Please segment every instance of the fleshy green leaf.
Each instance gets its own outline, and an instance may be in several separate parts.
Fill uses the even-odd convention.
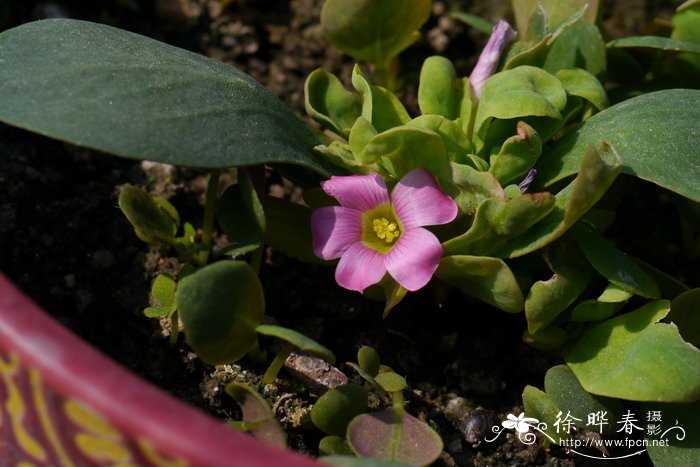
[[[517,257],[534,251],[546,245],[559,237],[565,232],[602,197],[622,170],[622,163],[616,151],[611,147],[604,144],[599,152],[591,146],[585,147],[578,175],[574,181],[556,195],[556,201],[553,209],[546,217],[524,234],[512,240],[496,253],[498,257]]]
[[[647,298],[661,298],[660,290],[654,282],[634,261],[607,241],[593,228],[585,223],[581,223],[572,229],[573,237],[592,266],[602,275],[611,282],[626,291]]]
[[[593,395],[585,391],[570,368],[565,365],[557,365],[547,371],[544,382],[545,392],[560,409],[565,413],[569,412],[574,417],[581,420],[574,421],[575,425],[582,429],[601,432],[600,427],[592,426],[587,426],[587,415],[602,412],[606,412],[608,420],[619,420],[622,412],[622,406],[618,400]],[[612,431],[612,425],[606,425],[601,428],[603,433]]]
[[[559,348],[566,342],[568,335],[566,331],[554,325],[549,325],[539,330],[535,333],[531,333],[526,330],[523,334],[523,342],[535,348],[543,351],[547,351]]]
[[[348,427],[347,438],[351,447],[358,456],[400,461],[412,466],[421,466],[430,464],[439,456],[443,448],[443,444],[439,435],[426,424],[408,413],[404,413],[399,423],[394,418],[394,412],[389,408],[379,412],[360,415],[354,418]]]
[[[321,125],[334,131],[339,135],[348,138],[351,129],[356,119],[361,115],[362,107],[361,99],[355,94],[345,89],[337,77],[319,68],[313,71],[307,78],[305,85],[305,107],[308,114]]]
[[[352,76],[352,83],[355,88],[360,93],[362,100],[362,111],[361,116],[371,123],[378,132],[381,132],[407,123],[411,118],[403,105],[395,95],[386,89],[382,87],[370,84],[361,71],[359,65],[355,65]]]
[[[586,391],[594,394],[637,401],[690,402],[700,398],[700,351],[695,347],[683,341],[675,326],[656,322],[666,316],[671,305],[666,299],[649,303],[634,311],[595,325],[586,330],[571,350],[565,353],[564,358]]]
[[[464,293],[475,297],[491,305],[508,312],[518,312],[522,310],[524,301],[523,296],[517,281],[509,267],[501,260],[497,258],[460,255],[455,256],[446,256],[442,258],[436,272],[437,277],[457,287]]]
[[[280,425],[266,400],[250,387],[244,384],[232,382],[227,385],[225,389],[226,393],[233,397],[240,406],[242,413],[243,428],[259,440],[267,444],[282,448],[286,448],[286,434]]]
[[[385,391],[390,393],[399,392],[405,389],[407,386],[406,380],[401,376],[396,373],[392,372],[383,372],[373,377],[378,386]]]
[[[700,160],[697,156],[697,123],[700,119],[700,90],[673,89],[650,93],[628,100],[609,108],[590,118],[577,130],[569,133],[556,142],[554,146],[539,159],[536,186],[545,187],[577,172],[587,145],[591,144],[597,147],[603,142],[608,142],[613,146],[624,162],[624,172],[649,181],[696,201],[700,201],[700,186],[697,182],[700,172]]]
[[[486,200],[490,198],[505,198],[504,190],[494,176],[487,172],[478,170],[467,165],[455,163],[451,163],[445,174],[439,177],[442,181],[447,180],[448,183],[443,183],[446,192],[454,199],[460,210],[466,214],[474,214],[479,206]]]
[[[384,64],[418,39],[419,35],[417,31],[429,17],[431,4],[430,0],[384,0],[380,2],[369,0],[358,0],[350,2],[342,0],[326,0],[321,11],[321,27],[327,39],[333,46],[358,60],[378,64]]]
[[[575,322],[601,321],[610,317],[620,310],[633,294],[620,288],[613,283],[610,283],[602,294],[597,299],[585,300],[577,304],[573,310],[569,320]]]
[[[335,357],[331,351],[314,340],[297,331],[287,328],[274,325],[262,324],[256,327],[256,332],[263,335],[274,337],[292,345],[297,349],[303,352],[317,356],[322,358],[331,364],[335,364]]]
[[[512,183],[520,182],[535,163],[542,150],[542,143],[536,131],[524,122],[518,122],[517,127],[517,134],[504,142],[498,154],[491,157],[491,166],[489,170],[498,180],[502,186],[506,186]]]
[[[354,456],[353,452],[346,440],[342,437],[333,435],[323,437],[319,442],[319,456],[330,456],[334,455],[343,456]]]
[[[564,69],[557,71],[555,76],[559,79],[568,94],[580,97],[586,100],[595,106],[598,110],[602,110],[608,106],[608,97],[600,81],[594,75],[583,69],[578,68],[576,69]]]
[[[366,389],[354,383],[349,383],[330,390],[319,398],[314,405],[311,411],[311,419],[315,426],[325,433],[342,437],[344,438],[347,430],[347,426],[353,418],[365,412],[367,408],[368,393]]]
[[[68,19],[50,19],[26,24],[0,33],[0,102],[0,121],[76,144],[132,159],[145,159],[185,166],[214,168],[272,163],[282,163],[302,165],[327,175],[312,150],[318,141],[294,114],[275,97],[247,75],[229,65],[129,32],[104,25]]]
[[[358,352],[357,358],[360,368],[373,378],[379,374],[380,363],[380,359],[378,354],[374,348],[367,346],[362,346]]]
[[[255,272],[245,262],[225,260],[211,264],[189,275],[180,282],[176,296],[176,300],[184,326],[187,340],[200,359],[209,364],[222,364],[235,362],[246,354],[256,342],[256,330],[264,314],[264,297],[262,287]]]
[[[120,208],[134,228],[137,236],[147,243],[155,245],[169,245],[175,243],[175,235],[179,226],[178,219],[173,218],[171,210],[164,207],[162,203],[157,202],[155,197],[132,185],[127,184],[120,188],[118,204]]]
[[[323,261],[313,253],[311,229],[311,210],[305,206],[278,198],[268,196],[262,199],[263,208],[266,214],[267,224],[264,241],[275,249],[291,257],[305,262],[321,264],[331,264],[327,261]]]
[[[690,404],[642,403],[639,411],[646,416],[658,412],[661,418],[659,421],[654,421],[647,424],[656,426],[661,429],[654,435],[645,430],[644,436],[648,443],[647,450],[651,459],[655,466],[695,466],[700,465],[700,432],[697,428],[697,415],[700,411],[700,400]],[[658,440],[668,440],[667,444],[659,444]]]
[[[535,193],[533,194],[524,194],[506,201],[500,198],[491,198],[481,203],[478,208],[472,225],[465,233],[444,242],[443,246],[446,254],[451,255],[461,254],[480,255],[490,255],[508,243],[509,239],[525,234],[531,226],[535,225],[549,214],[555,206],[555,197],[548,193]]]
[[[152,283],[151,293],[160,305],[167,306],[173,305],[175,302],[176,283],[172,276],[166,273],[160,273]]]
[[[535,333],[545,326],[551,323],[555,318],[572,304],[586,288],[591,278],[591,268],[569,243],[559,241],[546,251],[546,259],[553,274],[547,281],[538,281],[533,284],[525,301],[525,313],[528,324],[528,332]]]
[[[365,149],[367,153],[371,154],[392,178],[400,179],[405,174],[418,167],[423,167],[434,174],[442,171],[448,164],[445,148],[442,138],[434,131],[411,125],[404,125],[390,129],[371,138]]]
[[[616,39],[608,42],[605,47],[612,48],[647,48],[669,52],[690,52],[700,54],[700,44],[692,42],[673,39],[665,37],[653,36],[638,36],[636,37],[628,37]]]
[[[467,154],[473,153],[473,148],[465,133],[462,130],[455,122],[439,115],[423,115],[408,122],[408,125],[416,126],[434,131],[442,138],[447,157],[451,161],[461,163],[470,163]]]
[[[598,28],[594,25],[585,21],[578,21],[565,30],[553,41],[544,61],[543,68],[553,74],[561,70],[576,68],[584,69],[598,78],[602,78],[606,69],[606,55],[605,44]]]
[[[162,306],[148,307],[143,310],[145,316],[151,318],[158,318],[171,315],[178,309],[174,304],[169,306]]]
[[[470,125],[476,103],[468,78],[457,78],[453,64],[449,59],[439,56],[432,56],[425,60],[421,69],[418,93],[418,102],[422,115],[439,115],[451,120],[460,119],[464,133],[470,130]]]
[[[677,326],[683,339],[697,346],[700,345],[700,288],[695,288],[681,294],[672,301],[671,307],[671,311],[667,317],[667,321],[671,322]]]
[[[527,30],[527,26],[531,17],[538,5],[546,12],[547,26],[550,30],[555,28],[564,22],[574,14],[579,11],[585,6],[588,6],[584,11],[585,19],[593,24],[596,20],[598,10],[601,2],[598,0],[511,0],[518,31],[523,32]]]
[[[562,430],[557,431],[554,423],[560,410],[550,396],[543,391],[533,386],[527,385],[524,389],[522,396],[524,412],[526,416],[538,419],[540,422],[544,422],[548,425],[544,431],[551,437],[557,441],[568,438],[569,434]]]
[[[522,66],[500,72],[492,76],[485,82],[476,115],[474,127],[475,131],[474,140],[479,151],[486,140],[489,123],[493,119],[513,119],[533,116],[554,118],[558,120],[562,118],[561,112],[565,106],[567,101],[565,89],[556,77],[544,70],[530,66]]]

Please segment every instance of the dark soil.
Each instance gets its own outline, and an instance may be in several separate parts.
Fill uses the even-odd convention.
[[[169,346],[164,324],[144,317],[140,311],[149,304],[149,284],[158,272],[177,268],[168,252],[148,248],[138,240],[116,204],[118,186],[128,182],[169,198],[184,218],[200,226],[206,178],[200,172],[126,160],[79,148],[0,124],[0,270],[69,328],[125,366],[187,402],[223,418],[238,416],[236,404],[222,393],[226,383],[233,380],[258,384],[264,368],[247,361],[215,368],[204,366],[188,349],[182,338],[176,347]],[[260,272],[267,299],[267,313],[284,325],[301,331],[332,348],[339,362],[354,361],[359,345],[375,346],[384,362],[406,377],[411,387],[406,391],[407,411],[431,424],[446,442],[440,465],[573,465],[575,460],[562,449],[535,445],[527,447],[509,435],[489,444],[482,441],[507,414],[521,412],[521,393],[526,384],[541,387],[546,370],[558,362],[521,343],[525,322],[523,314],[511,315],[439,289],[423,291],[404,300],[387,319],[381,320],[382,305],[337,287],[330,268],[299,263],[271,250]],[[303,117],[303,83],[307,74],[320,65],[348,83],[352,62],[326,45],[317,26],[321,0],[271,0],[261,7],[254,0],[146,2],[94,2],[74,1],[57,2],[11,2],[11,15],[5,19],[5,27],[60,11],[73,17],[112,23],[231,63],[252,75]],[[434,2],[434,15],[424,29],[426,39],[403,55],[406,81],[402,97],[411,108],[421,60],[437,52],[453,58],[460,74],[467,74],[485,37],[445,17],[443,12],[468,2]],[[320,433],[310,424],[309,411],[314,399],[299,383],[278,379],[278,384],[259,389],[269,398],[287,431],[293,448],[315,455]],[[639,0],[613,2],[605,8],[611,30],[633,32],[650,19],[650,11],[667,16],[671,10],[666,3]],[[507,11],[505,2],[473,2],[468,10],[495,20]],[[292,195],[295,187],[272,175],[267,188],[277,194]],[[352,377],[352,371],[340,362],[339,368]]]

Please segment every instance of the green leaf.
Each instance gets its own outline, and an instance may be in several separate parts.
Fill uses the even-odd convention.
[[[445,170],[446,174],[439,174],[439,178],[443,183],[445,190],[455,201],[463,213],[468,214],[474,214],[479,206],[486,200],[490,198],[505,198],[504,190],[494,176],[490,172],[481,171],[467,165],[452,162]]]
[[[506,186],[512,183],[520,182],[535,163],[542,150],[542,143],[537,133],[532,127],[521,121],[517,125],[517,134],[506,140],[503,144],[498,155],[491,156],[491,166],[489,170],[498,180],[502,186]]]
[[[390,129],[371,138],[365,149],[367,153],[372,155],[392,178],[400,179],[405,174],[418,167],[422,167],[435,174],[441,172],[448,164],[445,147],[442,138],[434,131],[411,125],[404,125]]]
[[[425,60],[421,69],[418,93],[418,104],[423,115],[439,115],[451,120],[461,119],[463,132],[470,131],[470,126],[477,100],[473,94],[468,78],[457,78],[455,68],[449,59],[439,56],[431,56]]]
[[[396,373],[392,372],[383,372],[373,377],[378,386],[383,390],[390,393],[399,392],[405,389],[407,386],[406,380],[401,376]]]
[[[563,69],[556,72],[555,76],[559,79],[567,93],[567,94],[580,97],[586,100],[595,106],[598,110],[602,110],[609,105],[608,97],[600,81],[594,75],[583,69],[577,68],[575,69]]]
[[[697,428],[697,415],[700,411],[700,401],[688,404],[642,403],[639,411],[645,415],[656,412],[660,414],[661,418],[660,422],[651,422],[647,425],[656,425],[662,429],[655,435],[651,435],[647,430],[643,435],[648,442],[647,450],[654,465],[659,467],[692,466],[700,465],[700,432]],[[668,440],[667,444],[659,444],[658,440]]]
[[[380,359],[378,354],[374,348],[367,346],[362,346],[359,350],[357,356],[357,360],[359,365],[362,370],[368,374],[372,378],[376,377],[379,373],[380,363]]]
[[[224,232],[233,240],[240,244],[248,245],[261,243],[266,230],[266,220],[263,206],[258,198],[249,175],[244,170],[238,170],[238,183],[228,187],[218,200],[216,214],[219,224]]]
[[[694,288],[679,295],[672,301],[671,310],[666,320],[677,326],[683,339],[696,346],[700,345],[700,288]]]
[[[253,428],[248,430],[255,438],[267,444],[283,448],[287,448],[286,435],[276,418],[270,407],[269,403],[259,394],[247,385],[233,382],[226,386],[225,391],[240,405],[242,413],[242,419],[245,424]]]
[[[587,21],[594,23],[596,20],[600,4],[600,0],[511,0],[512,5],[516,21],[517,28],[521,33],[527,30],[527,26],[531,17],[538,5],[546,12],[547,27],[551,30],[560,25],[585,6],[587,7],[584,14]]]
[[[533,386],[527,385],[524,389],[522,395],[524,412],[527,417],[535,418],[542,422],[546,423],[545,433],[555,440],[560,441],[569,437],[568,433],[562,430],[557,430],[554,424],[560,409],[548,394]]]
[[[470,163],[467,154],[473,153],[473,148],[470,141],[460,127],[453,121],[439,115],[422,115],[408,122],[408,125],[412,125],[434,131],[442,138],[447,157],[451,161],[461,163]]]
[[[573,310],[569,320],[575,322],[601,321],[610,317],[622,308],[633,294],[620,288],[613,283],[610,283],[602,294],[597,299],[585,300],[577,304]]]
[[[189,275],[180,282],[176,296],[176,300],[184,326],[187,340],[200,359],[209,364],[215,365],[235,362],[244,356],[257,342],[256,330],[262,319],[264,312],[264,297],[261,285],[255,273],[245,262],[226,260],[211,264]]]
[[[690,52],[700,54],[700,44],[693,42],[673,39],[665,37],[653,36],[638,36],[636,37],[627,37],[613,40],[606,43],[606,47],[611,48],[647,48],[669,52]]]
[[[465,23],[478,31],[488,35],[492,32],[494,25],[493,23],[483,18],[465,12],[459,11],[454,11],[449,13],[449,16]]]
[[[359,415],[352,420],[348,426],[347,437],[349,444],[358,456],[387,460],[394,460],[415,466],[427,465],[435,461],[442,451],[443,445],[441,438],[433,429],[423,422],[407,413],[403,413],[401,420],[397,422],[392,408],[388,408],[380,412]]]
[[[126,184],[120,188],[118,204],[120,208],[130,222],[139,238],[152,245],[172,245],[175,241],[175,235],[179,226],[178,219],[173,218],[171,210],[158,201],[148,193],[132,185]]]
[[[0,103],[0,121],[42,134],[123,157],[150,160],[193,167],[214,168],[275,163],[298,164],[328,175],[311,150],[318,141],[296,116],[275,97],[247,75],[230,66],[154,40],[109,26],[68,19],[52,19],[25,24],[0,34]]]
[[[526,330],[523,334],[523,342],[539,350],[546,351],[557,349],[565,343],[568,337],[567,332],[560,328],[554,325],[549,325],[539,330],[535,333],[531,333]]]
[[[323,437],[319,442],[319,456],[328,456],[332,455],[347,456],[354,456],[353,452],[346,440],[342,437],[333,435]]]
[[[311,210],[305,206],[278,198],[267,196],[262,201],[267,220],[264,242],[272,247],[288,256],[308,263],[325,264],[332,264],[319,258],[313,253],[311,227]]]
[[[565,89],[556,77],[544,70],[530,66],[521,66],[513,69],[502,71],[492,76],[485,82],[476,115],[474,127],[475,131],[474,140],[476,146],[479,151],[487,138],[488,127],[492,119],[512,119],[533,116],[554,118],[558,120],[562,118],[560,111],[564,109],[567,101]]]
[[[518,257],[536,250],[550,243],[562,235],[601,198],[622,170],[622,162],[614,148],[604,143],[599,152],[591,146],[585,147],[578,175],[569,185],[557,194],[554,207],[548,215],[524,234],[512,240],[497,252],[496,256],[505,257]]]
[[[307,78],[305,85],[305,107],[308,114],[321,125],[333,131],[347,139],[355,120],[361,115],[362,107],[361,99],[355,94],[345,89],[337,77],[319,68],[313,71]]]
[[[578,21],[565,30],[553,41],[544,61],[543,68],[553,74],[561,70],[576,68],[584,69],[598,78],[602,78],[606,70],[606,53],[605,44],[600,32],[596,26],[588,22]]]
[[[429,17],[431,4],[430,0],[385,0],[378,2],[371,0],[357,0],[350,2],[342,0],[326,0],[321,11],[321,26],[326,38],[333,46],[358,60],[376,64],[383,64],[416,41],[420,35],[417,31]]]
[[[297,349],[305,353],[311,354],[322,358],[331,364],[335,364],[335,357],[331,351],[314,340],[297,331],[284,327],[273,325],[262,324],[256,327],[256,332],[263,335],[274,337],[292,345]]]
[[[522,194],[507,201],[500,198],[491,198],[481,203],[478,208],[472,225],[466,232],[443,243],[445,254],[452,255],[460,254],[481,255],[490,255],[508,243],[509,239],[523,235],[531,227],[547,216],[555,205],[555,197],[548,193]]]
[[[361,116],[371,123],[377,131],[381,132],[407,123],[411,118],[403,105],[395,95],[383,87],[371,85],[362,72],[358,64],[354,66],[352,77],[352,83],[355,88],[360,93],[362,100],[362,111]]]
[[[152,283],[151,293],[160,305],[167,306],[174,305],[175,299],[176,283],[172,276],[166,273],[160,273]]]
[[[445,256],[441,260],[435,274],[439,278],[457,287],[464,293],[475,297],[487,303],[505,311],[514,313],[522,310],[524,299],[517,281],[509,267],[501,260],[497,258],[460,255],[455,256]]]
[[[564,311],[583,293],[591,279],[591,268],[570,243],[559,241],[546,251],[545,258],[553,274],[549,279],[535,282],[532,286],[525,301],[524,307],[528,325],[528,332],[533,334],[552,322],[558,315]]]
[[[256,250],[262,246],[256,242],[251,244],[243,244],[229,245],[219,250],[218,254],[222,256],[228,256],[232,258],[236,258]]]
[[[325,433],[332,435],[336,435],[344,438],[347,430],[347,426],[353,418],[365,412],[367,408],[368,393],[366,389],[354,383],[349,383],[330,390],[319,398],[314,405],[311,411],[311,419],[315,426]]]
[[[143,310],[145,316],[151,318],[158,318],[171,315],[177,310],[177,306],[173,305],[168,306],[162,306],[148,307]]]
[[[697,156],[697,123],[700,119],[700,90],[673,89],[650,93],[628,100],[609,108],[590,118],[577,130],[569,133],[556,142],[550,151],[546,152],[539,160],[536,186],[545,187],[573,174],[578,170],[586,146],[590,144],[597,147],[603,142],[607,142],[613,146],[624,162],[624,172],[654,183],[696,201],[700,201],[700,186],[697,182],[700,171],[700,160]]]
[[[626,291],[647,298],[661,298],[660,290],[656,284],[632,259],[609,243],[592,227],[585,223],[580,223],[572,229],[574,239],[592,266],[602,275],[611,282]]]
[[[697,370],[700,366],[700,351],[682,340],[675,326],[656,322],[666,316],[670,309],[670,301],[660,300],[649,303],[634,311],[595,325],[586,330],[572,349],[564,354],[565,360],[587,392],[598,395],[640,401],[679,402],[691,402],[700,398],[700,374]]]
[[[617,400],[593,395],[585,391],[570,368],[565,365],[558,365],[549,369],[545,376],[544,384],[545,392],[564,413],[569,413],[574,417],[581,420],[573,421],[577,427],[587,430],[601,432],[600,427],[592,426],[587,426],[587,415],[606,411],[608,420],[619,420],[622,413],[622,404]],[[612,425],[605,425],[602,430],[603,433],[611,433]]]

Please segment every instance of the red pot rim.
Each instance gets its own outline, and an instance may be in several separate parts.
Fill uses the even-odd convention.
[[[184,459],[195,466],[222,466],[239,465],[264,467],[291,466],[301,467],[319,465],[313,459],[261,443],[250,436],[225,427],[220,421],[182,402],[120,366],[59,324],[0,273],[0,350],[18,356],[23,365],[37,370],[45,383],[60,395],[82,401],[129,436],[148,439],[157,449],[165,454]],[[148,417],[137,417],[132,414],[148,414]]]

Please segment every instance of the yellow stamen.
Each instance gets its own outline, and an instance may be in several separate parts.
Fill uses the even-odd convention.
[[[394,222],[390,222],[387,218],[381,217],[383,218],[376,218],[372,221],[373,229],[379,239],[383,239],[388,244],[392,243],[395,239],[399,237],[400,233],[397,229],[397,224]]]

